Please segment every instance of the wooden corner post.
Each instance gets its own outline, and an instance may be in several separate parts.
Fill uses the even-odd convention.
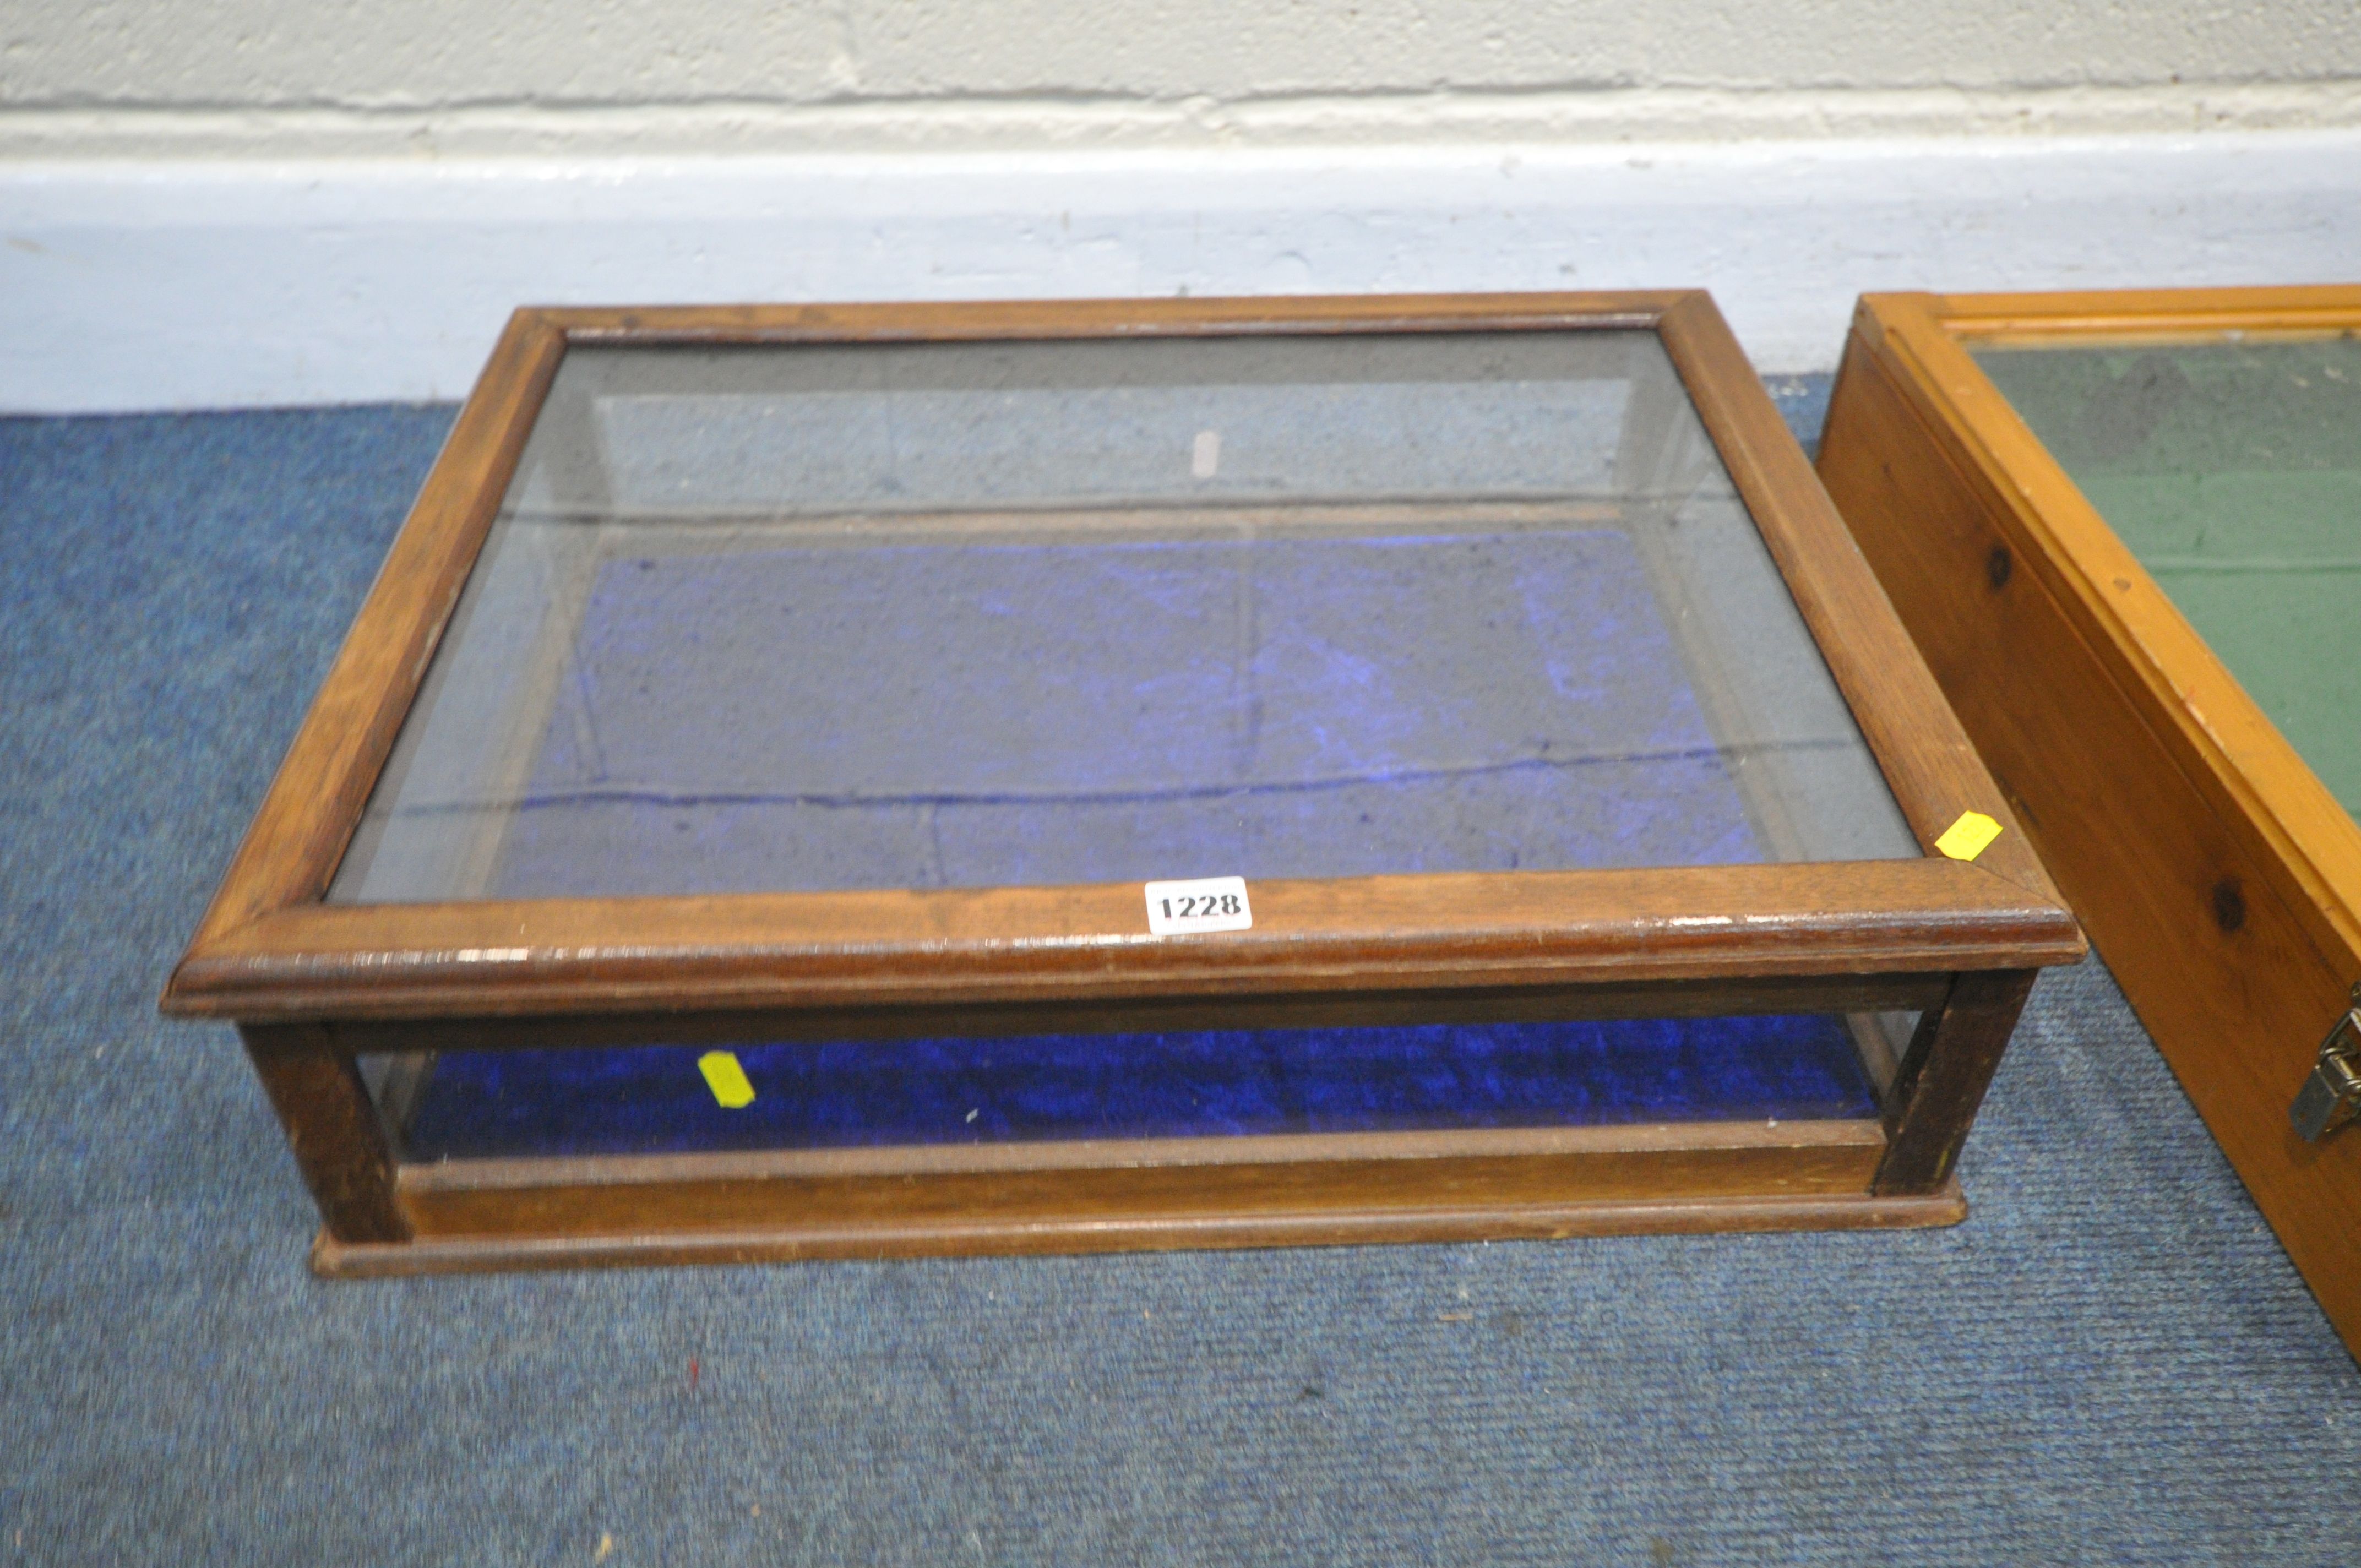
[[[332,1043],[326,1031],[314,1025],[242,1025],[241,1036],[287,1135],[302,1178],[321,1211],[329,1235],[340,1243],[409,1241],[412,1230],[396,1201],[393,1151],[352,1055]]]
[[[2030,970],[1960,972],[1942,1005],[1923,1014],[1887,1094],[1883,1118],[1889,1145],[1872,1182],[1872,1192],[1880,1196],[1929,1193],[1948,1179],[2038,971]]]

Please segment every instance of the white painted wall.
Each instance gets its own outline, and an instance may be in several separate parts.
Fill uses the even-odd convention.
[[[361,152],[841,151],[873,147],[1316,139],[1384,142],[1578,137],[1659,140],[1743,136],[2302,127],[2361,123],[2361,5],[2346,0],[13,0],[0,10],[0,157],[249,152],[282,158]]]
[[[458,397],[511,306],[522,303],[1709,286],[1760,367],[1783,371],[1832,367],[1854,297],[1864,289],[2085,287],[2331,280],[2361,273],[2361,130],[2095,138],[1957,137],[1906,141],[822,156],[675,159],[448,159],[27,165],[0,174],[0,410],[129,409]]]
[[[2361,5],[2355,0],[0,0],[0,411],[179,408],[459,396],[516,303],[1709,286],[1764,369],[1828,367],[1859,291],[2323,281],[2361,276]]]

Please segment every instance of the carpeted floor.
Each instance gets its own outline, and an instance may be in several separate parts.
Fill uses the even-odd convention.
[[[445,408],[0,422],[0,1562],[269,1563],[2361,1563],[2361,1378],[2097,963],[2043,981],[1962,1164],[1973,1216],[1954,1231],[644,1272],[325,1285],[303,1266],[314,1219],[261,1096],[227,1029],[162,1023],[153,1003],[448,423]],[[1775,387],[1800,429],[1817,422],[1826,382]]]

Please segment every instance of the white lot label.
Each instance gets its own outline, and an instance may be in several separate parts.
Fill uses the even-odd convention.
[[[1146,905],[1150,933],[1160,936],[1244,930],[1253,926],[1246,883],[1242,877],[1231,876],[1184,881],[1151,882],[1146,884]]]

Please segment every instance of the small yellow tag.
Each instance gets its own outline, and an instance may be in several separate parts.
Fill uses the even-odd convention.
[[[755,1092],[741,1064],[732,1053],[726,1051],[711,1051],[698,1058],[697,1066],[719,1104],[727,1110],[741,1108],[754,1101]]]
[[[1937,840],[1936,847],[1944,856],[1965,861],[1972,861],[2002,834],[2003,828],[1995,819],[1981,812],[1968,811],[1962,813]]]

